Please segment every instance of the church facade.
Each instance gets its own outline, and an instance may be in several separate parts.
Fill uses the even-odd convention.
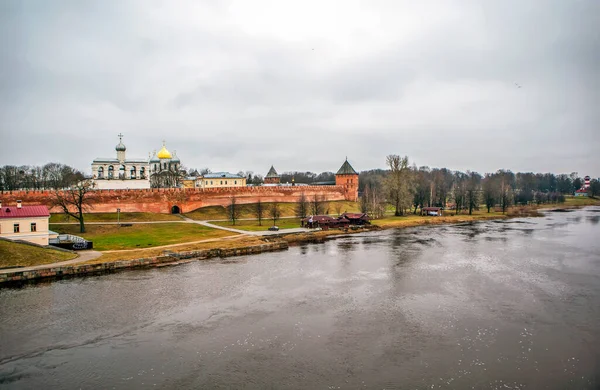
[[[149,159],[137,158],[130,159],[126,158],[127,147],[122,142],[123,135],[119,133],[119,143],[115,148],[116,154],[116,158],[97,158],[93,160],[91,166],[93,179],[97,189],[142,189],[151,187],[151,183],[150,179],[152,175],[166,171],[177,171],[181,164],[179,159],[174,152],[173,155],[167,150],[164,141],[162,149],[157,153],[155,151]]]

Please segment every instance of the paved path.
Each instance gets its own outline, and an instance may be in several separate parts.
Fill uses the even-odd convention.
[[[89,261],[97,258],[103,254],[101,252],[90,250],[86,250],[88,251],[79,252],[77,257],[71,260],[53,263],[34,266],[11,268],[0,269],[0,273],[7,273],[29,271],[35,270],[46,269],[57,267]]]

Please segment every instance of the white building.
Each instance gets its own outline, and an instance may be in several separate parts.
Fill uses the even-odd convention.
[[[172,155],[166,148],[164,141],[162,149],[158,153],[154,152],[153,156],[148,159],[137,158],[131,159],[126,159],[126,147],[122,141],[123,134],[119,134],[119,144],[115,147],[116,153],[116,158],[97,158],[92,161],[92,175],[97,189],[135,189],[150,188],[150,176],[155,173],[158,173],[167,169],[172,170],[180,167],[180,159],[174,154]]]
[[[22,240],[41,245],[47,246],[49,238],[49,222],[50,214],[48,208],[42,205],[22,206],[19,200],[15,206],[7,206],[0,204],[0,237],[11,240]]]

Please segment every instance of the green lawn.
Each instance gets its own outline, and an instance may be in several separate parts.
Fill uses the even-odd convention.
[[[93,242],[95,250],[115,250],[124,249],[147,248],[164,245],[174,244],[235,235],[234,233],[190,223],[163,223],[159,224],[137,224],[127,227],[119,227],[119,225],[86,225],[86,233],[79,233],[79,229],[78,225],[50,225],[51,230],[61,233],[66,233],[81,236]]]
[[[257,220],[238,220],[234,226],[228,221],[220,221],[210,222],[216,225],[235,228],[237,229],[251,231],[263,231],[268,230],[269,227],[274,225],[272,219],[264,219],[262,222],[262,226],[259,226]],[[278,219],[275,224],[281,229],[297,228],[301,227],[300,222],[300,218],[286,218],[282,219]]]
[[[35,265],[46,264],[70,260],[76,257],[78,255],[72,253],[51,249],[42,248],[19,243],[16,243],[0,240],[0,268],[30,266]]]
[[[182,219],[176,215],[155,213],[131,213],[120,213],[119,220],[121,222],[139,222],[162,221],[176,221]],[[117,222],[117,213],[89,213],[84,215],[84,222]],[[50,223],[78,222],[73,218],[64,214],[52,214],[50,218]]]
[[[207,206],[185,214],[183,215],[195,220],[224,220],[228,219],[227,208],[220,206]],[[340,206],[340,213],[349,212],[359,212],[359,206],[357,202],[341,201],[333,201],[328,203],[328,207],[326,207],[331,215],[337,215],[337,206]],[[256,204],[239,204],[239,218],[256,218],[255,212]],[[291,217],[296,215],[295,210],[297,203],[279,203],[280,216],[285,217]],[[272,203],[262,203],[266,214],[268,214],[268,210]]]

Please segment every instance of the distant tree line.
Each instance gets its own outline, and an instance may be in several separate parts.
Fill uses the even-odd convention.
[[[375,217],[382,216],[388,204],[393,207],[395,215],[404,215],[426,207],[449,207],[459,213],[464,210],[470,214],[484,204],[488,212],[497,207],[503,212],[512,205],[520,205],[564,202],[566,194],[571,195],[584,185],[583,179],[577,173],[563,174],[520,172],[514,173],[509,170],[501,170],[483,175],[470,171],[453,171],[446,168],[435,168],[411,166],[408,157],[401,157],[397,155],[389,155],[386,160],[387,170],[380,169],[361,172],[359,176],[359,191],[362,195],[360,201],[361,209]],[[589,196],[596,196],[600,194],[600,183],[595,179],[590,182]]]
[[[21,166],[7,165],[0,167],[0,191],[29,190],[49,190],[67,188],[84,179],[84,174],[76,169],[67,165],[58,163],[48,163],[42,166],[33,166],[27,165]]]

